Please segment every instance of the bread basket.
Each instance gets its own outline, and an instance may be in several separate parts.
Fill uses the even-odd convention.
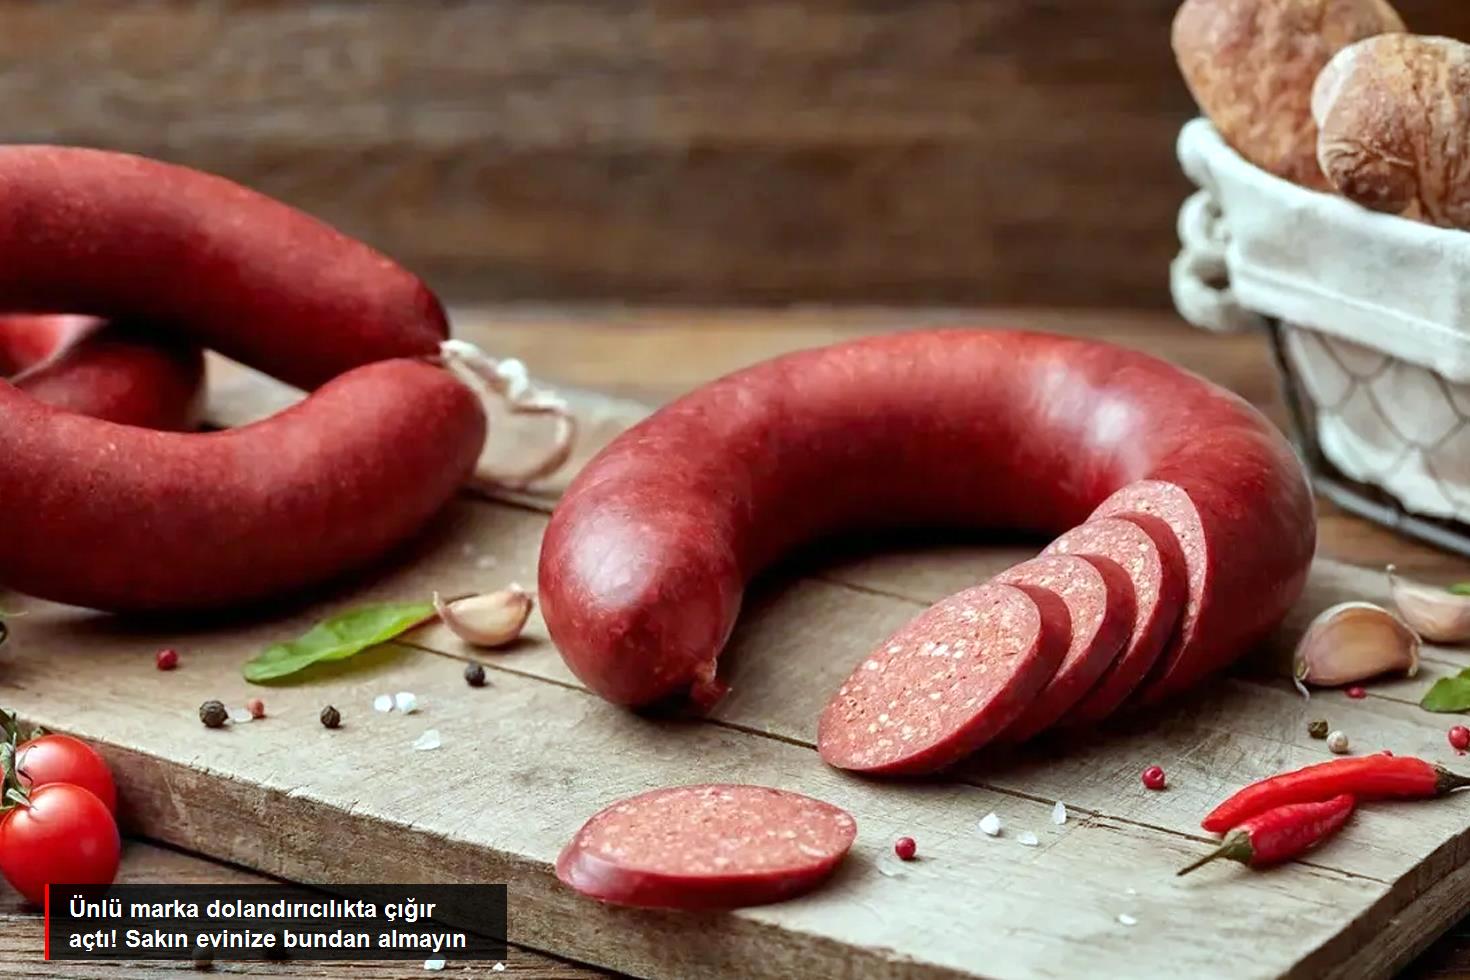
[[[1194,120],[1180,133],[1179,154],[1185,173],[1201,188],[1182,207],[1178,226],[1183,249],[1172,267],[1171,284],[1177,310],[1194,325],[1216,331],[1262,329],[1272,337],[1296,441],[1318,491],[1344,509],[1438,546],[1470,556],[1470,235],[1364,209],[1344,199],[1305,189],[1252,166],[1228,146],[1206,120]]]

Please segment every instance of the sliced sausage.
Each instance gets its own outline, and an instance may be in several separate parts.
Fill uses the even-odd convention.
[[[1186,572],[1182,553],[1172,532],[1160,521],[1146,515],[1134,515],[1132,519],[1110,518],[1091,520],[1065,533],[1050,544],[1043,554],[1074,554],[1112,561],[1126,573],[1134,589],[1134,616],[1129,641],[1095,686],[1067,712],[1066,725],[1096,722],[1113,713],[1143,681],[1170,640],[1184,605]]]
[[[0,315],[0,376],[11,377],[54,359],[100,329],[103,321],[93,317],[65,315]]]
[[[1061,554],[1028,560],[995,577],[995,581],[1026,589],[1043,591],[1057,596],[1065,604],[1070,620],[1070,639],[1063,659],[1054,675],[1022,713],[1005,731],[1006,741],[1025,741],[1053,725],[1092,689],[1118,659],[1128,641],[1134,618],[1135,603],[1132,584],[1123,569],[1111,560]]]
[[[1170,643],[1136,695],[1139,703],[1149,704],[1179,693],[1261,642],[1280,621],[1279,611],[1290,607],[1303,588],[1309,565],[1298,558],[1304,547],[1304,527],[1284,528],[1281,513],[1264,512],[1255,504],[1262,496],[1251,487],[1268,485],[1274,474],[1258,460],[1241,460],[1237,465],[1244,489],[1209,477],[1207,473],[1171,472],[1172,479],[1140,481],[1115,493],[1097,510],[1097,516],[1152,517],[1163,522],[1172,531],[1184,559],[1188,585],[1185,606]]]
[[[1195,556],[1229,553],[1229,560],[1191,584],[1191,605],[1202,606],[1204,585],[1214,608],[1207,642],[1197,627],[1180,649],[1178,677],[1196,678],[1242,653],[1285,614],[1302,589],[1315,545],[1315,511],[1305,475],[1286,440],[1259,412],[1220,387],[1145,354],[1098,342],[1033,333],[952,330],[905,332],[786,355],[715,381],[674,402],[616,439],[582,470],[559,503],[546,532],[540,559],[540,598],[549,633],[572,670],[590,689],[617,703],[638,705],[715,688],[718,655],[732,632],[747,580],[798,544],[847,530],[900,525],[953,525],[1059,534],[1082,522],[1120,490],[1101,516],[1148,506],[1171,524],[1196,511]]]
[[[1044,590],[992,583],[962,591],[921,613],[862,660],[825,708],[819,723],[819,750],[825,762],[836,767],[877,775],[914,775],[940,771],[980,748],[1015,723],[1054,677],[1068,651],[1071,629],[1068,610],[1058,597]]]
[[[856,823],[850,814],[832,805],[796,793],[752,785],[708,784],[654,790],[610,805],[589,819],[562,851],[555,866],[558,878],[573,889],[604,902],[629,906],[691,910],[736,908],[782,901],[811,890],[831,875],[855,841]]]
[[[204,365],[200,350],[147,338],[88,317],[61,315],[0,315],[0,376],[9,376],[18,389],[45,403],[64,410],[123,424],[172,431],[186,431],[196,428],[203,405]]]
[[[0,539],[0,581],[20,591],[66,603],[118,611],[174,610],[232,605],[288,594],[372,561],[422,527],[469,476],[483,444],[486,424],[478,398],[449,372],[419,361],[392,360],[361,367],[323,386],[305,401],[257,424],[217,433],[168,433],[121,425],[53,409],[0,382],[0,497],[7,527]]]
[[[433,355],[448,333],[441,304],[418,278],[376,251],[297,210],[224,179],[190,169],[120,153],[56,146],[0,146],[0,311],[87,314],[142,323],[219,352],[308,390],[350,369],[376,360]]]

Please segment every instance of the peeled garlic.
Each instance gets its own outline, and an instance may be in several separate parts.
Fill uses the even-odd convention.
[[[1293,670],[1298,682],[1318,686],[1335,686],[1363,680],[1393,671],[1402,671],[1412,677],[1418,670],[1420,641],[1418,635],[1406,624],[1387,610],[1368,602],[1346,602],[1327,608],[1314,619],[1296,647]]]
[[[520,585],[513,584],[502,590],[445,601],[436,592],[433,597],[435,607],[442,621],[456,636],[474,647],[499,647],[510,643],[519,637],[534,606],[534,600]]]
[[[1425,639],[1437,643],[1459,643],[1470,639],[1470,596],[1461,596],[1440,588],[1398,578],[1394,565],[1387,568],[1393,601],[1406,622]]]

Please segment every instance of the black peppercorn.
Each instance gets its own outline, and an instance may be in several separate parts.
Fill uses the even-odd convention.
[[[228,712],[224,705],[219,700],[208,700],[199,707],[199,718],[205,726],[211,728],[221,728],[228,722],[229,718]]]
[[[1329,726],[1327,720],[1318,719],[1310,722],[1308,726],[1308,732],[1311,737],[1315,739],[1327,739],[1329,732]]]
[[[464,670],[464,678],[468,685],[472,687],[483,687],[486,683],[486,676],[484,668],[481,664],[472,662],[467,665]]]
[[[341,716],[339,710],[333,706],[329,705],[322,709],[320,716],[320,720],[322,725],[329,729],[335,729],[341,726]]]

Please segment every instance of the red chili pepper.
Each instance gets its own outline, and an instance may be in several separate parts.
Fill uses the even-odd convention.
[[[1245,787],[1218,806],[1202,820],[1201,826],[1208,831],[1224,832],[1257,815],[1284,805],[1325,801],[1345,792],[1362,800],[1399,798],[1416,799],[1437,797],[1470,784],[1470,779],[1418,758],[1378,755],[1333,760],[1276,776]]]
[[[1342,794],[1324,802],[1299,803],[1282,806],[1257,814],[1239,825],[1226,836],[1215,851],[1179,871],[1177,875],[1184,875],[1216,859],[1225,858],[1255,867],[1261,867],[1286,861],[1307,851],[1335,833],[1347,822],[1357,802],[1351,794]]]

